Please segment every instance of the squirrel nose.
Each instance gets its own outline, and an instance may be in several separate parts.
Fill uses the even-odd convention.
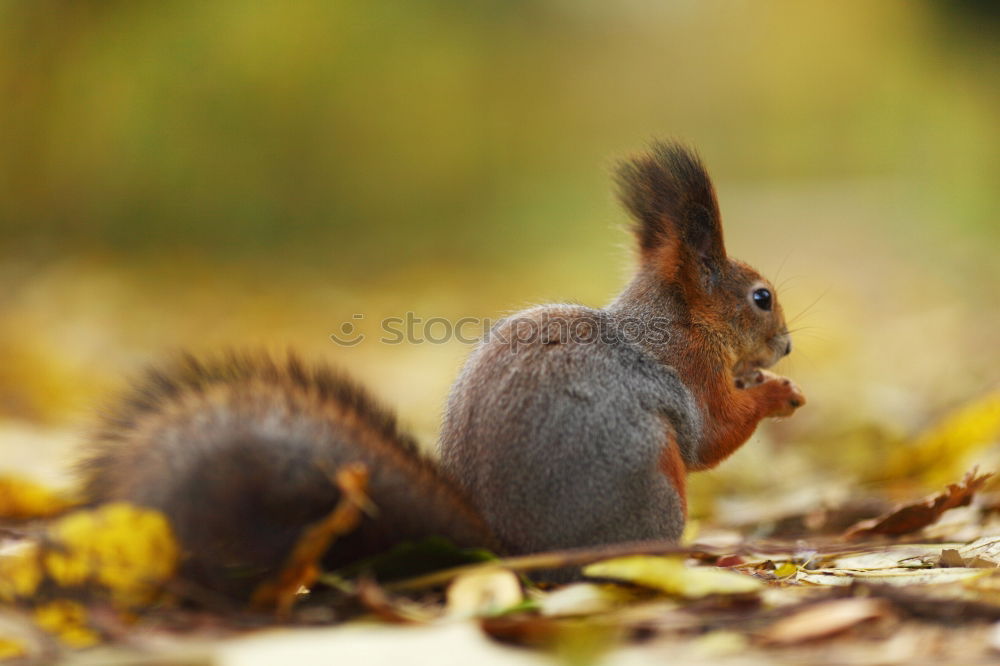
[[[784,351],[784,355],[789,355],[792,349],[792,343],[790,339],[786,342],[786,346]]]

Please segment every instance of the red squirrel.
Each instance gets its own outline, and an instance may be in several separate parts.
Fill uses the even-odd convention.
[[[452,389],[442,431],[441,452],[444,469],[465,491],[510,553],[630,541],[680,538],[686,515],[685,480],[687,472],[714,467],[744,443],[765,416],[788,416],[806,400],[792,381],[764,371],[791,351],[791,340],[773,286],[749,266],[726,255],[716,195],[706,170],[694,152],[674,143],[654,143],[649,152],[621,164],[617,176],[620,200],[634,219],[640,262],[634,278],[610,305],[600,310],[574,305],[547,305],[520,312],[498,323],[487,341],[473,352]]]
[[[633,281],[603,310],[566,305],[540,306],[502,320],[472,354],[451,392],[441,438],[442,467],[420,454],[412,438],[399,430],[393,415],[343,374],[321,365],[308,366],[293,358],[278,362],[264,355],[229,355],[206,361],[187,356],[149,373],[112,409],[85,448],[80,470],[85,498],[91,502],[126,501],[160,510],[167,516],[185,553],[180,574],[194,584],[242,600],[279,572],[301,533],[336,507],[342,493],[330,479],[336,469],[360,461],[369,472],[367,492],[376,509],[352,532],[335,540],[323,560],[324,567],[336,567],[379,553],[400,542],[442,535],[460,546],[482,546],[503,554],[646,539],[678,539],[686,516],[686,472],[715,466],[749,438],[761,418],[789,415],[806,401],[794,383],[763,370],[791,351],[791,343],[773,287],[750,267],[726,256],[714,189],[696,154],[672,143],[654,143],[649,152],[624,163],[618,173],[620,198],[634,220],[641,261]]]

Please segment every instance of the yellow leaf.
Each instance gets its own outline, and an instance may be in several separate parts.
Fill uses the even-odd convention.
[[[628,556],[595,563],[584,568],[584,574],[591,577],[608,578],[627,581],[690,599],[695,599],[715,594],[744,594],[758,591],[763,586],[759,580],[730,570],[711,567],[686,567],[682,558],[653,556]]]
[[[931,485],[943,485],[962,473],[969,463],[968,455],[994,443],[1000,435],[1000,391],[995,391],[954,411],[918,436],[911,444],[898,450],[887,465],[887,475],[891,478],[919,475]]]
[[[26,598],[32,596],[43,579],[43,572],[39,557],[39,552],[37,544],[23,544],[0,557],[0,600],[9,602],[19,598]]]
[[[790,562],[783,562],[773,573],[778,578],[785,578],[794,575],[798,572],[798,567],[794,564]]]
[[[67,600],[57,600],[37,607],[34,612],[34,618],[37,625],[47,632],[56,636],[65,644],[70,647],[77,648],[88,647],[99,642],[99,637],[87,624],[87,616],[85,607],[78,602]]]
[[[700,524],[698,520],[693,519],[689,519],[686,523],[680,539],[680,544],[686,546],[693,544],[697,539],[700,529]]]
[[[179,559],[179,551],[168,522],[161,513],[123,503],[110,503],[93,510],[75,511],[50,526],[43,555],[46,574],[60,587],[73,587],[88,584],[96,584],[109,592],[114,600],[126,605],[147,603],[174,573]]]
[[[32,481],[15,477],[0,477],[0,518],[20,520],[49,517],[65,511],[73,506],[74,502],[61,494]]]
[[[26,656],[27,650],[23,643],[13,639],[0,637],[0,660],[6,660]]]

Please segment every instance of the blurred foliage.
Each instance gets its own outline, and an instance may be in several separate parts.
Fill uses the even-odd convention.
[[[89,0],[0,1],[0,416],[6,464],[27,447],[33,462],[65,461],[64,448],[46,455],[41,438],[24,436],[24,422],[74,428],[137,367],[167,348],[265,345],[336,358],[394,405],[427,445],[433,443],[446,390],[469,346],[458,343],[336,347],[327,337],[359,312],[358,330],[376,338],[386,316],[492,317],[540,300],[606,302],[623,283],[628,244],[607,174],[614,161],[652,136],[676,136],[697,145],[717,180],[730,251],[775,278],[796,339],[796,353],[778,369],[803,385],[811,404],[793,419],[769,426],[730,463],[693,481],[694,511],[710,514],[716,494],[754,493],[825,476],[874,483],[894,475],[934,484],[971,461],[955,449],[945,472],[925,477],[940,449],[917,436],[944,415],[998,388],[1000,193],[1000,58],[995,3],[730,1],[605,3],[588,0],[348,3],[315,0],[211,3]],[[967,445],[982,455],[996,435]]]
[[[957,410],[919,436],[910,446],[902,447],[893,452],[885,471],[890,479],[918,476],[926,479],[931,483],[937,482],[942,484],[957,476],[957,471],[967,466],[966,461],[987,446],[994,445],[1000,440],[1000,392],[994,392]],[[992,460],[994,464],[1000,463],[1000,460]]]
[[[163,584],[174,575],[180,556],[180,552],[167,519],[160,512],[123,503],[110,503],[93,510],[82,509],[70,513],[48,525],[42,539],[37,542],[24,542],[0,559],[0,602],[23,600],[39,603],[75,595],[109,599],[124,608],[150,604],[161,594]]]
[[[65,511],[75,505],[74,501],[53,491],[42,484],[29,480],[12,477],[0,477],[0,519],[21,520],[54,516]]]
[[[31,241],[65,251],[190,252],[242,257],[293,250],[344,275],[372,268],[369,261],[473,264],[485,258],[508,265],[512,234],[548,238],[569,230],[574,214],[603,209],[602,163],[655,133],[693,138],[725,179],[759,181],[880,177],[904,180],[921,202],[947,210],[952,223],[988,226],[994,196],[997,131],[995,86],[984,85],[983,56],[997,55],[936,24],[937,14],[916,3],[703,3],[493,2],[359,3],[318,1],[242,3],[53,1],[3,3],[0,15],[0,63],[3,227],[7,247]],[[543,258],[545,246],[522,241],[519,250]]]

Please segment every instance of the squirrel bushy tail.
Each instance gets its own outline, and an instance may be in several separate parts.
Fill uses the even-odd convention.
[[[280,362],[262,354],[231,354],[204,362],[186,354],[163,368],[151,369],[104,419],[86,449],[79,470],[88,502],[126,501],[162,511],[170,521],[184,553],[181,574],[185,581],[232,598],[247,598],[258,584],[279,571],[303,530],[335,508],[342,493],[332,479],[338,468],[358,461],[369,469],[368,494],[378,513],[364,517],[358,529],[336,540],[323,562],[330,569],[379,553],[403,541],[442,535],[459,546],[494,547],[492,534],[458,489],[418,452],[414,439],[399,430],[395,417],[352,380],[324,365],[307,366],[292,355]]]

